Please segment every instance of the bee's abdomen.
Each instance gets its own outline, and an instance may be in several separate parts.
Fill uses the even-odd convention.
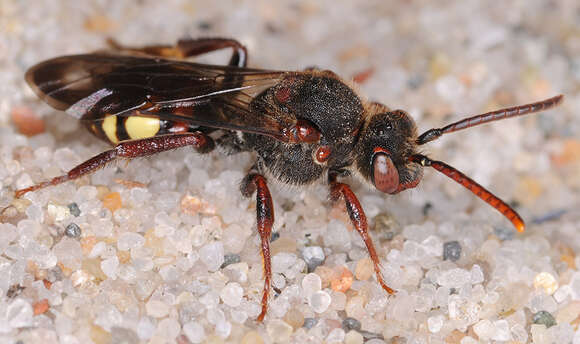
[[[124,141],[148,138],[156,136],[181,133],[190,131],[191,127],[187,123],[162,119],[156,116],[148,115],[147,116],[135,114],[136,115],[110,115],[104,116],[102,120],[86,122],[87,127],[91,133],[104,140],[114,144]]]

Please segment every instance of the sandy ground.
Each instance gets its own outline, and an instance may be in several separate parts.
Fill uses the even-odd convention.
[[[575,1],[532,1],[495,4],[484,1],[407,2],[187,1],[7,1],[0,1],[0,207],[4,208],[0,226],[0,270],[6,276],[0,284],[0,339],[6,343],[195,343],[324,342],[371,343],[580,342],[576,331],[580,314],[579,253],[580,203],[580,39],[579,4]],[[373,279],[362,243],[339,208],[330,206],[323,181],[304,190],[271,185],[277,212],[273,284],[278,290],[264,324],[257,323],[262,279],[253,201],[240,197],[237,185],[253,161],[251,153],[227,158],[217,153],[203,158],[184,149],[104,170],[89,178],[31,194],[24,200],[13,200],[14,190],[59,174],[108,147],[86,132],[75,120],[37,100],[22,78],[28,67],[50,57],[103,49],[108,36],[128,45],[169,44],[183,37],[234,37],[248,47],[250,67],[299,70],[312,66],[332,70],[346,80],[357,79],[360,94],[396,109],[405,109],[416,121],[420,132],[473,114],[565,94],[564,105],[544,113],[475,128],[440,139],[425,148],[424,153],[455,166],[514,206],[528,224],[526,233],[518,235],[496,211],[444,176],[428,170],[418,188],[389,198],[355,180],[349,180],[369,216],[387,282],[399,292],[388,297]],[[323,252],[324,262],[313,272],[307,268],[310,251]],[[203,57],[203,62],[222,63],[228,58],[222,52]],[[460,249],[456,259],[443,247]],[[238,262],[220,269],[225,258]],[[81,228],[78,237],[71,222]]]

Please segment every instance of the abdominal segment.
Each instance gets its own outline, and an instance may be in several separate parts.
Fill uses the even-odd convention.
[[[142,139],[157,136],[172,134],[184,133],[193,130],[187,123],[162,119],[156,116],[150,115],[145,116],[139,115],[109,115],[98,121],[94,121],[86,122],[86,125],[90,132],[100,138],[113,144],[117,144],[123,141]]]

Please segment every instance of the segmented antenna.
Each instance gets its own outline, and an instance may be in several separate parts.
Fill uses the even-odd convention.
[[[539,102],[502,109],[466,118],[448,125],[442,128],[436,128],[428,130],[419,136],[417,140],[417,144],[421,145],[434,140],[445,134],[457,131],[482,124],[490,122],[504,119],[538,112],[552,108],[560,104],[565,96],[559,95]]]
[[[423,155],[416,154],[411,156],[410,160],[418,163],[424,166],[430,166],[449,177],[466,188],[481,199],[496,209],[512,223],[517,230],[522,233],[525,229],[525,223],[515,210],[513,209],[506,203],[479,184],[461,172],[441,161],[434,161]]]

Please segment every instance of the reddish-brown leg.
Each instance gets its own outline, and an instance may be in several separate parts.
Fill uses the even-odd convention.
[[[108,39],[108,43],[113,49],[131,53],[141,53],[168,58],[186,58],[201,55],[210,52],[226,48],[232,48],[233,52],[229,62],[231,66],[245,67],[247,63],[247,51],[245,47],[237,41],[232,39],[216,38],[203,38],[199,39],[187,39],[179,40],[176,46],[164,45],[156,45],[137,48],[124,46],[112,39]]]
[[[28,192],[55,185],[92,173],[118,158],[132,158],[143,157],[185,146],[192,146],[201,153],[205,153],[211,151],[214,147],[214,143],[212,139],[203,133],[198,132],[184,134],[160,136],[120,143],[112,149],[104,152],[82,163],[71,170],[67,174],[53,178],[52,180],[43,182],[24,189],[17,190],[14,195],[18,198]]]
[[[347,184],[337,182],[336,175],[330,175],[329,178],[331,200],[335,202],[342,198],[344,199],[347,211],[352,223],[366,245],[369,255],[373,263],[376,276],[377,279],[382,288],[390,294],[394,294],[394,290],[391,288],[384,282],[380,268],[380,263],[373,243],[368,231],[368,225],[366,216],[362,207],[356,196]]]
[[[261,241],[261,249],[263,257],[264,277],[264,284],[262,302],[262,310],[257,320],[262,322],[267,312],[268,304],[268,299],[271,286],[271,278],[272,274],[271,265],[270,247],[269,247],[272,228],[274,221],[274,211],[272,198],[268,188],[266,179],[255,171],[251,171],[243,180],[241,186],[241,192],[245,197],[249,197],[256,191],[257,228]]]

